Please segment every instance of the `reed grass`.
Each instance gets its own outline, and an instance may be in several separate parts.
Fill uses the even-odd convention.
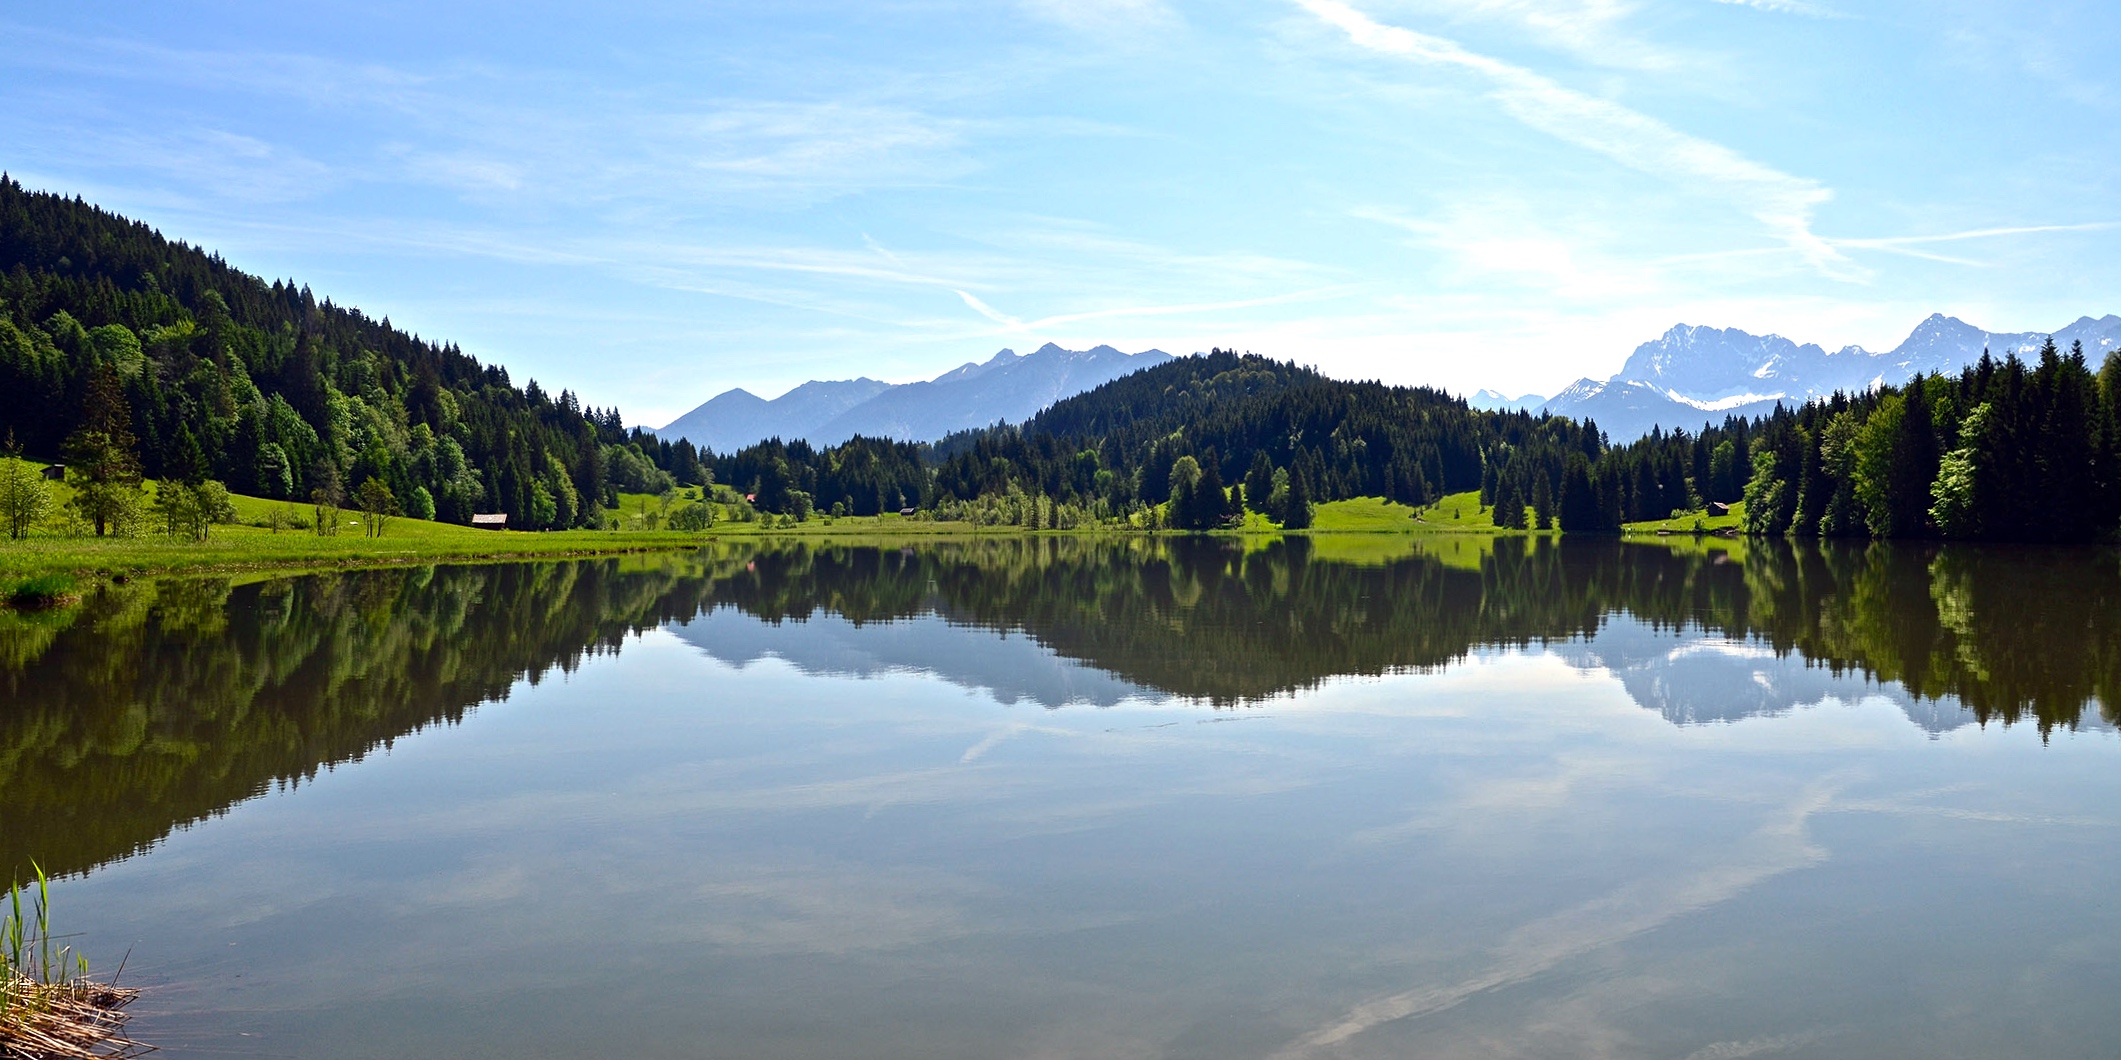
[[[51,931],[49,882],[42,868],[35,865],[35,884],[11,886],[0,921],[0,1058],[7,1060],[90,1060],[133,1057],[152,1051],[153,1047],[126,1038],[123,1033],[128,1017],[123,1008],[138,997],[138,992],[93,980],[86,957]]]

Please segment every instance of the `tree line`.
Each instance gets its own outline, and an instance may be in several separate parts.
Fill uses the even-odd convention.
[[[1553,443],[1523,447],[1494,464],[1483,484],[1483,502],[1496,505],[1497,521],[1553,518],[1563,531],[1611,532],[1625,522],[1662,519],[1717,503],[1743,502],[1745,532],[1765,536],[1899,538],[2068,543],[2111,539],[2121,527],[2121,351],[2108,352],[2095,373],[2080,343],[2063,352],[2050,339],[2031,364],[2013,353],[1999,360],[1987,352],[1955,376],[1931,374],[1857,394],[1839,393],[1751,420],[1732,418],[1696,433],[1657,431],[1632,443],[1576,453]]]

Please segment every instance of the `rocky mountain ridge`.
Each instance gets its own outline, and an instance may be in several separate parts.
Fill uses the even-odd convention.
[[[990,425],[998,421],[1020,422],[1059,400],[1171,359],[1171,355],[1155,349],[1128,354],[1105,344],[1075,352],[1049,342],[1027,355],[1004,348],[985,362],[969,362],[929,380],[895,385],[870,378],[807,382],[774,399],[764,399],[739,388],[726,391],[654,432],[671,442],[683,437],[701,447],[729,453],[769,437],[802,438],[817,446],[837,444],[855,435],[915,441],[933,441],[953,432]]]
[[[2121,316],[2083,317],[2054,332],[1994,333],[1938,312],[1923,320],[1895,349],[1877,354],[1852,344],[1833,351],[1776,335],[1758,336],[1739,330],[1680,324],[1634,350],[1619,372],[1606,380],[1580,379],[1549,398],[1533,394],[1512,398],[1484,389],[1468,400],[1479,408],[1520,408],[1594,420],[1616,442],[1636,438],[1654,428],[1691,430],[1733,414],[1747,417],[1768,414],[1779,403],[1794,405],[1839,391],[1852,392],[1903,382],[1917,373],[1956,373],[1986,350],[1999,359],[2014,353],[2030,361],[2051,335],[2064,351],[2079,340],[2095,367],[2108,351],[2121,347]]]

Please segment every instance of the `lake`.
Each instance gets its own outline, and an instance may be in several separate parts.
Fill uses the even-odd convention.
[[[2121,1054],[2121,841],[2121,560],[2112,551],[1325,536],[1286,540],[1004,537],[864,545],[733,543],[689,555],[116,584],[67,612],[0,617],[0,859],[54,870],[58,928],[146,990],[132,1032],[175,1057],[865,1057],[2083,1057]]]

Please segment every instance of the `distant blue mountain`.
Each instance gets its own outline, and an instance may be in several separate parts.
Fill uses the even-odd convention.
[[[808,382],[771,401],[736,388],[719,395],[654,432],[667,440],[682,438],[718,452],[730,452],[769,437],[803,438],[815,445],[834,445],[856,435],[923,441],[938,439],[954,431],[991,425],[998,421],[1021,422],[1057,401],[1173,358],[1158,349],[1129,355],[1104,344],[1085,351],[1070,351],[1050,343],[1025,356],[1005,348],[984,363],[968,363],[928,381],[894,385],[871,379]]]

